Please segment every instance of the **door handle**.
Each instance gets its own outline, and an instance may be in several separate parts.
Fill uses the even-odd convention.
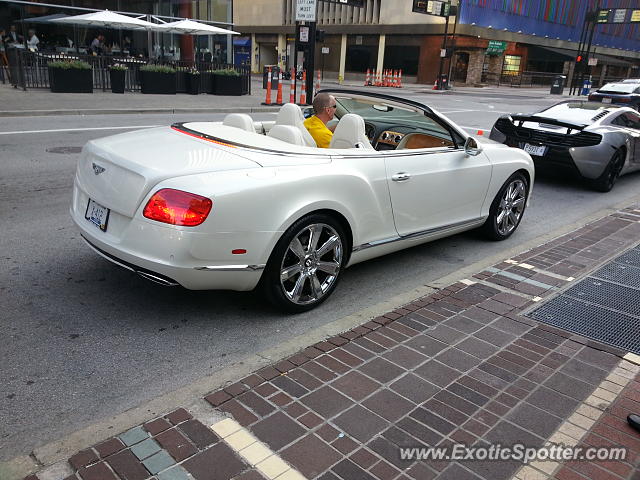
[[[392,180],[396,182],[403,182],[409,180],[411,177],[411,175],[407,173],[403,172],[400,172],[392,176]]]

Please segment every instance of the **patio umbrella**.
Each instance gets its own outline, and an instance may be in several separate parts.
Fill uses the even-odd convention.
[[[166,33],[186,34],[195,35],[216,35],[225,34],[238,35],[241,33],[221,28],[188,19],[173,22],[160,24],[155,25],[157,30]]]
[[[71,24],[119,29],[137,29],[152,30],[156,29],[157,25],[147,21],[119,14],[108,10],[50,20],[53,22],[65,24]]]
[[[27,18],[19,21],[26,23],[47,23],[63,18],[68,18],[69,16],[65,14],[61,13],[56,13],[58,14],[54,14],[36,17]]]

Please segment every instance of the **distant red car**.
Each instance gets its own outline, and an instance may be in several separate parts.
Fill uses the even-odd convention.
[[[617,104],[631,107],[640,111],[640,83],[626,82],[621,82],[619,83],[609,83],[589,95],[589,101],[600,102],[606,104]]]

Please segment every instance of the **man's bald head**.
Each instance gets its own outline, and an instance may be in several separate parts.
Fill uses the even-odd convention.
[[[313,104],[314,113],[317,115],[322,113],[328,108],[335,104],[335,100],[334,97],[327,93],[320,93],[315,96],[313,100]]]

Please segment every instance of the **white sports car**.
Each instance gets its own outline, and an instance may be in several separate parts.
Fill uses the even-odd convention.
[[[507,239],[520,224],[534,179],[534,167],[529,153],[485,139],[475,139],[441,114],[424,105],[395,97],[348,90],[324,90],[337,98],[339,120],[329,149],[318,149],[304,126],[300,107],[286,103],[278,113],[275,122],[254,122],[248,114],[229,114],[223,122],[191,122],[121,134],[89,142],[84,148],[76,171],[71,214],[87,243],[100,255],[149,279],[165,285],[180,285],[189,289],[225,289],[247,291],[260,286],[270,300],[287,311],[300,312],[316,307],[330,295],[346,267],[368,259],[481,226],[491,239]]]

